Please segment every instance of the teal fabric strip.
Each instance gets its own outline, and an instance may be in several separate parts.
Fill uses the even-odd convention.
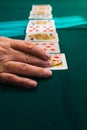
[[[9,37],[16,36],[25,35],[26,28],[29,21],[30,20],[22,20],[18,21],[14,21],[4,22],[0,22],[0,36],[5,36]],[[67,17],[60,17],[62,18],[55,17],[54,19],[56,27],[56,29],[68,28],[75,27],[79,25],[86,25],[87,23],[87,21],[85,20],[86,19],[80,16],[69,16]]]

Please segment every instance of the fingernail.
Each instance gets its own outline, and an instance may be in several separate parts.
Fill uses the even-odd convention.
[[[49,61],[46,62],[47,67],[51,67],[52,65],[53,64]]]
[[[45,54],[47,58],[50,58],[51,57],[49,53],[46,52]]]
[[[33,87],[36,87],[37,86],[37,82],[35,81],[33,81]]]
[[[35,81],[31,81],[30,84],[31,82],[31,87],[36,87],[37,86],[37,82]]]
[[[45,77],[49,77],[52,76],[52,71],[48,70],[50,69],[45,69],[45,73],[44,71],[45,75]]]

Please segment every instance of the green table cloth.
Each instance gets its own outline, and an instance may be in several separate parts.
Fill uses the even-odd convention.
[[[28,18],[30,10],[31,10],[32,4],[51,4],[53,8],[53,15],[56,25],[57,31],[59,35],[61,52],[66,54],[66,57],[69,69],[65,71],[53,71],[53,76],[49,79],[35,79],[38,81],[38,85],[37,89],[33,90],[20,89],[7,86],[0,85],[0,130],[87,130],[87,1],[85,0],[58,0],[46,0],[42,1],[38,0],[18,0],[20,1],[14,0],[0,0],[0,35],[18,39],[25,39],[25,30],[28,22]]]

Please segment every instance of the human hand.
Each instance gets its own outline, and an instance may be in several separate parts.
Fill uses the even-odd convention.
[[[46,53],[46,52],[30,42],[25,41],[21,40],[14,40],[9,38],[1,37],[0,38],[0,82],[10,84],[27,88],[33,88],[37,86],[37,82],[34,80],[30,79],[30,77],[40,77],[49,78],[52,74],[52,72],[48,69],[46,68],[51,66],[51,63],[49,61],[50,55]],[[18,75],[29,76],[29,78],[25,78]]]

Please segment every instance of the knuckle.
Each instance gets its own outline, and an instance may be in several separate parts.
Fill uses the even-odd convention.
[[[6,55],[10,53],[11,49],[11,47],[9,43],[7,42],[4,43],[6,44],[0,43],[0,54],[3,54],[1,55],[5,54]]]
[[[44,67],[46,67],[46,65],[45,61],[39,60],[39,64],[38,62],[39,66]]]
[[[2,55],[0,58],[0,66],[4,66],[6,63],[7,62],[11,60],[11,57],[8,55]]]
[[[44,67],[49,67],[50,65],[48,61],[40,60],[38,62],[39,66]]]
[[[0,73],[4,72],[4,68],[0,65]]]
[[[25,61],[26,63],[30,63],[32,59],[32,56],[30,55],[26,55],[25,57]]]
[[[0,58],[0,73],[5,71],[8,70],[7,64],[9,60],[10,62],[10,58],[8,56],[4,55],[1,57]]]
[[[26,45],[28,45],[27,48],[32,50],[33,48],[33,44],[30,42],[26,42]]]
[[[24,75],[27,71],[27,65],[23,63],[21,65],[21,70]]]

